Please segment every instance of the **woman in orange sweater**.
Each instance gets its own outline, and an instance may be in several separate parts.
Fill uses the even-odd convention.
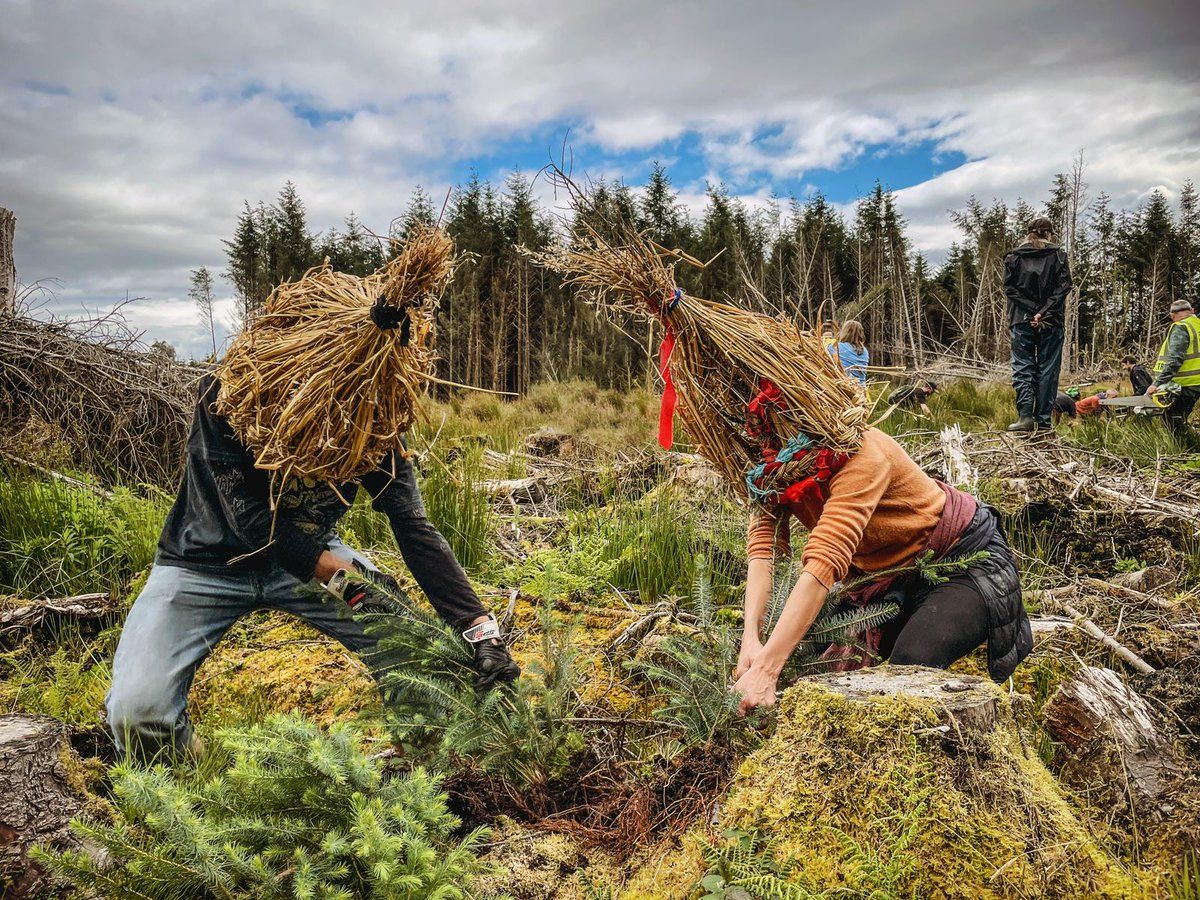
[[[926,476],[893,438],[874,428],[866,428],[859,449],[849,458],[826,452],[815,473],[764,503],[752,518],[749,532],[744,631],[734,687],[742,696],[741,711],[774,704],[780,671],[817,616],[832,586],[847,578],[859,579],[912,564],[921,554],[932,550],[934,559],[951,560],[987,550],[987,557],[943,584],[931,585],[912,573],[881,577],[851,594],[851,602],[892,599],[902,606],[897,618],[865,636],[865,659],[841,661],[844,669],[884,660],[944,668],[986,642],[991,677],[1004,681],[1032,648],[1032,633],[1021,599],[1018,572],[995,510],[965,493]],[[763,643],[762,627],[772,585],[774,558],[790,553],[790,526],[793,515],[810,532],[801,557],[802,571],[769,638]]]

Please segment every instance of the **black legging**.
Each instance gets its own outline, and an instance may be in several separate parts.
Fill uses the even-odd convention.
[[[942,584],[916,592],[902,603],[900,614],[882,627],[880,654],[894,664],[921,665],[937,668],[946,668],[984,643],[988,637],[988,613],[983,598],[970,577],[966,574],[957,576]]]

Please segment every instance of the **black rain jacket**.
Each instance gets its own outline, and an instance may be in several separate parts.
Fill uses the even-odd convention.
[[[1027,243],[1009,253],[1005,258],[1005,291],[1008,303],[1010,325],[1027,323],[1039,312],[1047,325],[1062,327],[1065,299],[1073,287],[1065,250],[1049,243],[1038,249]]]

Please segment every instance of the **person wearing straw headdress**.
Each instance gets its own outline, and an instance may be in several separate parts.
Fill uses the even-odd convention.
[[[834,668],[845,670],[882,661],[944,668],[986,643],[989,673],[997,682],[1008,678],[1032,648],[1032,632],[1021,598],[1018,572],[996,511],[967,493],[927,476],[892,437],[870,426],[863,431],[859,449],[852,454],[831,454],[809,475],[763,498],[752,517],[748,537],[748,566],[743,635],[736,673],[742,711],[774,704],[779,676],[789,656],[803,639],[833,587],[846,579],[855,582],[846,602],[853,607],[890,599],[899,605],[899,615],[881,627],[867,629],[855,647],[830,647],[825,656]],[[793,521],[808,529],[799,577],[769,638],[762,634],[777,559],[790,555]],[[921,559],[951,561],[976,554],[982,557],[943,583],[931,584],[910,569]]]
[[[127,617],[115,655],[106,713],[119,753],[141,759],[202,750],[187,715],[187,697],[196,669],[238,618],[259,608],[290,612],[370,661],[377,639],[370,620],[407,613],[401,586],[337,537],[336,526],[360,487],[370,495],[373,508],[387,517],[405,563],[441,618],[460,631],[473,648],[477,687],[483,691],[519,676],[494,618],[484,608],[444,537],[426,516],[413,468],[401,437],[414,411],[396,394],[419,379],[414,365],[424,366],[432,303],[425,296],[447,277],[442,271],[431,285],[412,279],[402,252],[386,272],[360,279],[321,268],[275,290],[264,314],[236,340],[216,372],[200,379],[180,488],[162,530],[153,567]],[[307,356],[294,345],[308,341],[330,356],[316,369],[306,368]],[[371,360],[369,374],[360,375],[355,367],[362,358]],[[383,376],[376,385],[363,382],[378,372]],[[306,416],[294,429],[297,408]]]
[[[652,243],[630,220],[608,216],[603,233],[585,221],[569,246],[529,256],[559,274],[598,308],[653,318],[663,330],[658,363],[664,387],[659,415],[659,444],[671,448],[677,414],[694,446],[755,509],[749,530],[743,638],[736,672],[741,711],[774,704],[783,665],[805,637],[835,584],[847,581],[843,602],[856,607],[894,598],[899,616],[881,628],[869,628],[853,646],[828,648],[829,663],[843,669],[883,660],[944,667],[986,642],[991,677],[1005,680],[1032,648],[1032,632],[1022,603],[1017,568],[996,511],[971,495],[927,476],[892,437],[868,425],[869,403],[861,386],[851,381],[814,332],[802,331],[793,318],[760,314],[732,304],[692,296],[678,286],[674,268],[682,261],[703,268],[708,264]],[[764,635],[777,555],[790,553],[793,519],[810,532],[800,559],[803,569],[769,636]],[[909,570],[938,561],[958,565],[953,577],[940,584],[919,585]],[[551,173],[570,195],[577,211],[597,209],[563,172]]]

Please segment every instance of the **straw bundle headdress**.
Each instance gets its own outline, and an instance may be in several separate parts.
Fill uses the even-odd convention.
[[[255,457],[257,467],[287,479],[293,476],[340,483],[366,473],[400,445],[400,438],[419,414],[419,396],[425,381],[432,375],[432,341],[437,303],[454,271],[453,243],[442,230],[420,228],[385,266],[364,278],[333,271],[327,261],[296,281],[279,285],[267,299],[264,310],[234,341],[217,371],[221,384],[216,408]]]
[[[818,335],[799,329],[795,322],[688,295],[677,287],[673,271],[680,261],[699,263],[684,254],[659,247],[628,222],[602,215],[560,171],[557,180],[570,191],[577,216],[573,241],[567,247],[533,255],[538,262],[559,273],[599,308],[657,319],[665,331],[659,363],[665,385],[659,439],[667,447],[671,442],[671,418],[676,412],[696,448],[743,494],[760,501],[778,497],[786,486],[802,481],[831,462],[836,466],[858,449],[869,414],[865,394],[827,351]],[[604,236],[590,223],[602,217]]]

